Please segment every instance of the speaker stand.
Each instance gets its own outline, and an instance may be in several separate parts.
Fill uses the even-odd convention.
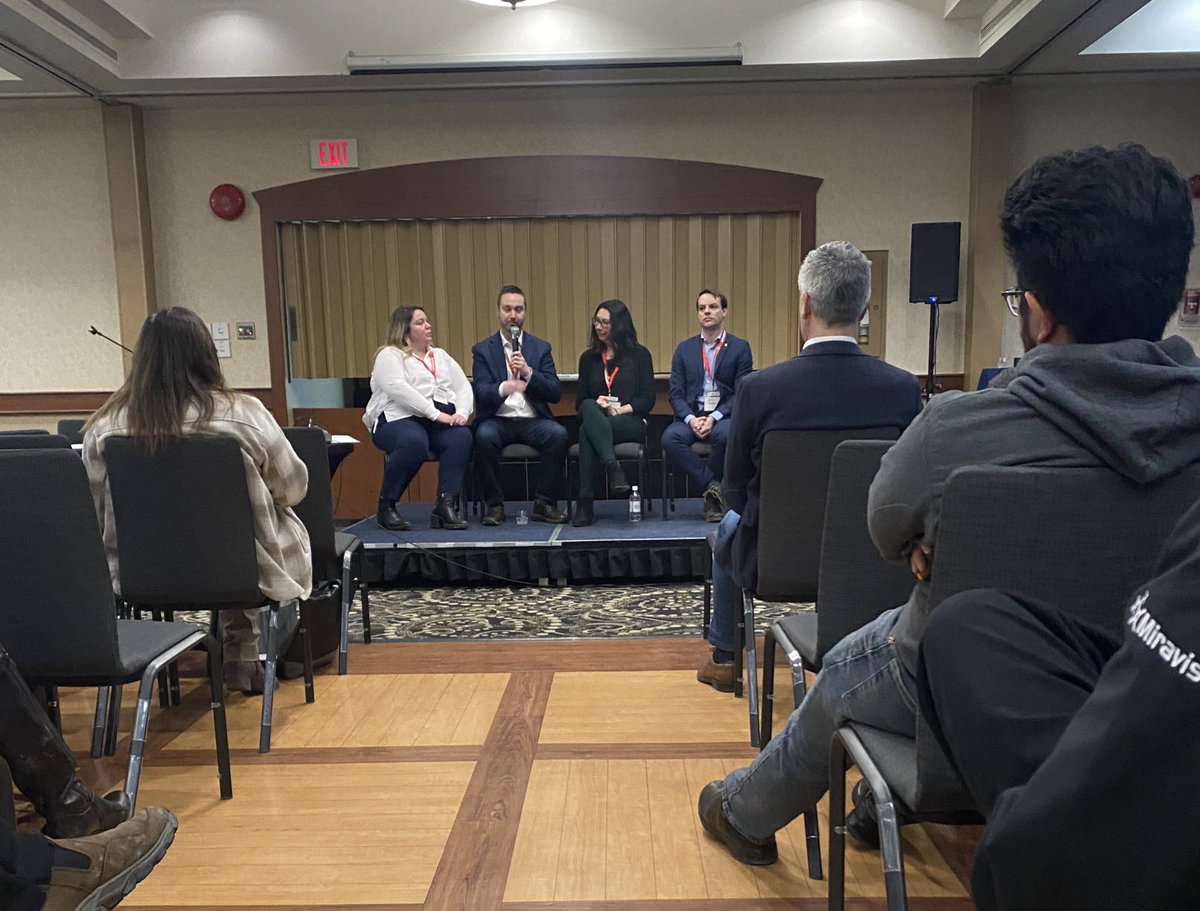
[[[936,390],[935,372],[937,355],[937,340],[939,328],[939,304],[937,298],[929,298],[926,302],[929,307],[930,314],[929,331],[927,377],[925,387],[925,397],[927,401],[935,394]]]

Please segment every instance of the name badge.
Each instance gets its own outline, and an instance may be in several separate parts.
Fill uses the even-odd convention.
[[[607,395],[603,397],[609,407],[618,408],[622,407],[618,396]]]
[[[439,387],[435,387],[433,394],[433,402],[440,404],[450,404],[450,399],[448,393]]]
[[[709,392],[705,393],[703,400],[703,410],[710,413],[716,410],[720,404],[721,396],[719,390],[714,390]]]

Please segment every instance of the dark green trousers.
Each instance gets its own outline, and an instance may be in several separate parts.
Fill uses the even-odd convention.
[[[593,399],[583,403],[580,409],[579,452],[580,499],[593,499],[596,472],[615,459],[614,443],[643,441],[645,437],[645,425],[641,417],[631,414],[608,416]]]

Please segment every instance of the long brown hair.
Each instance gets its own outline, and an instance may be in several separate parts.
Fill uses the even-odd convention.
[[[101,418],[125,409],[129,435],[140,440],[150,454],[159,451],[170,438],[182,436],[184,418],[190,404],[196,406],[199,424],[212,418],[215,396],[220,395],[232,401],[234,393],[225,383],[212,339],[204,322],[190,309],[171,306],[148,317],[142,327],[133,356],[131,372],[125,382],[88,421],[88,429]]]

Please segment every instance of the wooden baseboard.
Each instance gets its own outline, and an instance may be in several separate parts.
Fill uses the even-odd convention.
[[[111,395],[112,391],[99,391],[73,392],[0,393],[0,415],[39,414],[84,414],[96,411]],[[269,409],[273,406],[274,397],[271,388],[255,388],[238,390],[260,398]]]

